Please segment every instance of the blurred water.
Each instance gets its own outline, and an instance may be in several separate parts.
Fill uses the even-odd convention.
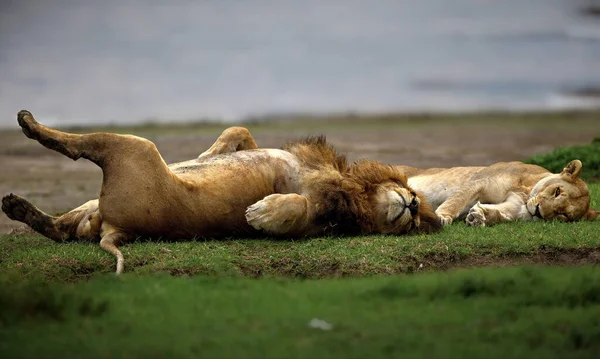
[[[133,1],[60,0],[12,1],[0,4],[0,126],[14,126],[16,112],[25,107],[49,124],[122,123],[153,119],[165,121],[217,117],[225,120],[274,112],[389,111],[507,109],[539,109],[597,106],[591,98],[566,96],[569,90],[600,86],[600,20],[583,16],[579,10],[591,0],[486,0],[268,1]]]

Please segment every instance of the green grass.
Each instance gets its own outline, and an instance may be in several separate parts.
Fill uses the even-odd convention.
[[[139,242],[123,246],[127,273],[146,274],[160,271],[176,275],[247,276],[247,277],[276,276],[303,278],[322,278],[346,276],[363,276],[437,270],[458,267],[480,266],[492,264],[537,263],[557,264],[571,262],[590,262],[600,254],[600,238],[598,234],[598,223],[514,223],[485,228],[470,228],[462,223],[455,224],[434,235],[404,236],[374,236],[339,238],[317,238],[295,241],[268,239],[204,241],[167,243],[157,242]],[[4,237],[0,241],[1,262],[0,269],[3,273],[16,272],[26,277],[41,275],[47,280],[73,282],[84,280],[100,273],[109,273],[114,270],[115,262],[114,257],[100,249],[97,244],[74,243],[58,245],[40,236]]]
[[[522,268],[484,269],[410,276],[316,280],[241,279],[208,277],[174,278],[165,275],[139,276],[127,274],[120,278],[108,275],[74,286],[62,284],[7,282],[0,289],[0,356],[6,358],[52,358],[73,357],[98,358],[187,358],[191,357],[264,358],[410,357],[519,358],[592,358],[600,351],[600,269],[593,267],[561,268],[526,267]],[[324,320],[333,327],[327,329],[313,328],[308,324],[314,319]]]
[[[141,274],[164,272],[176,275],[209,275],[213,276],[321,278],[419,272],[461,267],[526,263],[561,264],[578,263],[596,263],[600,254],[599,222],[564,223],[548,221],[536,222],[517,222],[484,228],[471,228],[462,223],[456,223],[433,235],[395,236],[371,236],[336,238],[314,238],[296,241],[271,239],[240,239],[167,243],[142,241],[122,246],[126,272]],[[41,276],[48,281],[74,282],[85,280],[98,274],[113,272],[115,265],[114,257],[100,249],[97,243],[79,243],[57,244],[39,235],[21,236],[0,235],[0,273],[15,273],[22,277]],[[598,208],[600,204],[600,183],[591,183],[592,207]]]
[[[581,174],[581,178],[587,181],[600,181],[600,138],[596,138],[591,144],[586,145],[559,147],[549,153],[535,156],[527,160],[526,162],[544,167],[554,173],[560,173],[569,161],[576,159],[582,160],[583,165],[583,169]]]
[[[598,263],[600,256],[599,222],[526,222],[473,229],[457,222],[434,236],[376,236],[341,238],[318,238],[300,241],[262,240],[229,240],[169,243],[139,242],[124,246],[126,273],[119,278],[113,275],[115,260],[95,243],[56,244],[40,236],[3,236],[0,240],[0,358],[109,357],[138,358],[157,357],[274,357],[490,357],[588,358],[600,351],[600,269],[585,264]],[[430,273],[434,270],[487,265],[528,264],[580,264],[576,267],[525,267],[464,269]],[[312,328],[308,324],[314,317],[334,325],[331,330]],[[591,184],[593,199],[598,204],[600,184]],[[419,273],[414,275],[385,276],[394,273]]]

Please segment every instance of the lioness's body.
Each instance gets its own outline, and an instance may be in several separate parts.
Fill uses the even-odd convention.
[[[514,220],[557,219],[568,221],[583,219],[594,220],[599,214],[589,207],[590,198],[587,186],[579,177],[582,166],[580,161],[574,160],[559,174],[554,174],[539,166],[517,162],[501,162],[488,166],[457,167],[447,168],[430,168],[426,169],[407,166],[395,166],[407,175],[409,185],[426,197],[444,224],[448,224],[457,219],[465,218],[468,225],[487,225]]]

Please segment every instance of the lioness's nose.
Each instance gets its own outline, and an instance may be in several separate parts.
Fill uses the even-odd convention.
[[[412,216],[416,215],[418,212],[419,203],[418,202],[416,197],[409,203],[408,208]]]

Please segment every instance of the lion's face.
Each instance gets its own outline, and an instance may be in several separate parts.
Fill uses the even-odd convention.
[[[402,234],[414,232],[424,232],[428,233],[438,230],[441,226],[437,217],[428,205],[421,200],[416,192],[404,184],[391,181],[380,184],[376,187],[371,199],[375,210],[376,219],[375,224],[379,233],[386,234]]]
[[[560,174],[555,174],[547,177],[538,182],[534,187],[526,204],[528,212],[533,216],[542,219],[554,219],[564,221],[577,221],[587,216],[589,211],[590,199],[589,191],[586,184],[578,177],[583,166],[579,160],[574,160],[567,165]]]

